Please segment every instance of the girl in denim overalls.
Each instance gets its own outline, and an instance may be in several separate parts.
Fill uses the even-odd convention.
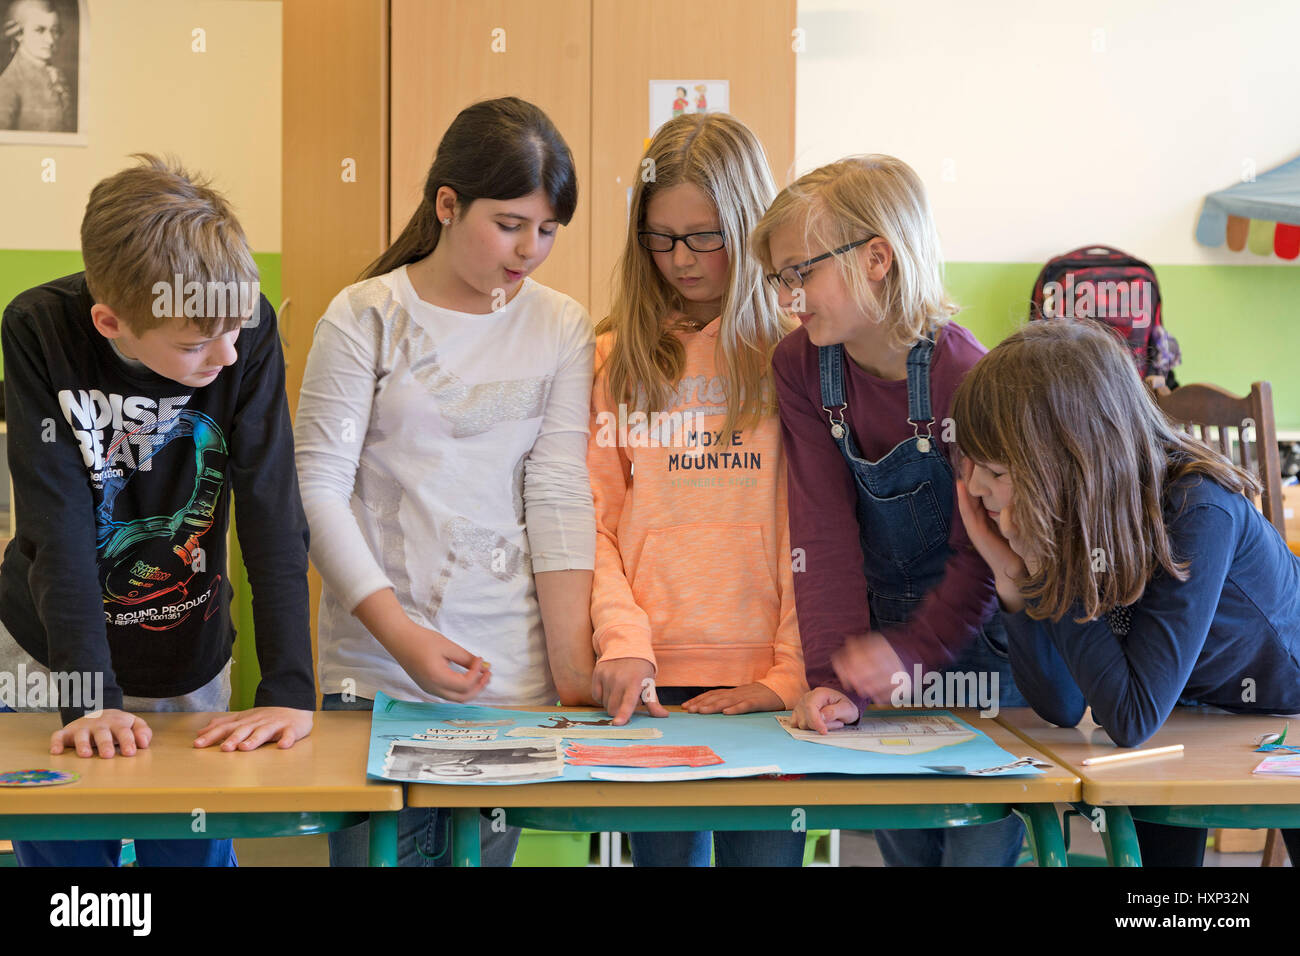
[[[986,712],[1023,703],[1012,682],[990,571],[970,545],[955,511],[952,431],[949,408],[958,381],[985,351],[968,331],[949,320],[956,309],[943,290],[938,240],[923,187],[913,170],[892,156],[853,157],[808,173],[780,194],[755,231],[753,245],[782,301],[803,324],[776,348],[773,363],[789,470],[789,508],[797,610],[810,691],[793,711],[796,725],[824,732],[856,721],[867,703],[915,706],[911,680],[916,668],[927,674],[961,671],[981,699],[944,700],[945,706],[981,706]],[[877,840],[888,865],[1013,865],[1024,833],[1016,817],[997,822],[973,827],[877,831]]]

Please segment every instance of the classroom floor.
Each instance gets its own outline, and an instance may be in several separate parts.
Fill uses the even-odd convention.
[[[322,836],[247,840],[235,840],[236,854],[242,866],[328,866],[328,846],[326,837]],[[867,831],[842,831],[840,846],[840,865],[846,867],[863,867],[884,866],[874,837]],[[1100,834],[1093,833],[1087,821],[1073,817],[1071,824],[1071,852],[1104,857]],[[1208,848],[1204,865],[1214,867],[1259,867],[1262,853],[1220,853]]]

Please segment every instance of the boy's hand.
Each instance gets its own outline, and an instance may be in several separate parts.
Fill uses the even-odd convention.
[[[720,712],[726,714],[738,714],[761,711],[778,711],[784,709],[784,705],[779,695],[762,683],[756,682],[733,688],[725,688],[709,691],[688,700],[682,705],[685,710],[692,713],[710,714]]]
[[[841,692],[825,687],[820,687],[810,691],[803,696],[792,712],[791,725],[798,729],[814,730],[822,734],[838,729],[857,720],[859,716],[858,707]]]
[[[650,661],[638,658],[623,658],[596,663],[592,679],[592,696],[614,718],[613,726],[626,724],[641,702],[643,679],[654,677],[655,669]],[[645,704],[650,715],[654,717],[668,717],[668,712],[655,698]]]
[[[879,704],[889,700],[897,684],[895,680],[896,675],[907,677],[902,660],[884,636],[875,630],[866,635],[848,638],[842,648],[831,657],[836,674],[845,688],[863,697],[867,697]]]
[[[406,634],[404,657],[398,661],[422,690],[450,701],[465,702],[472,700],[485,688],[491,677],[490,664],[436,631],[412,622]],[[457,670],[453,665],[459,665],[464,671]]]
[[[138,749],[147,749],[152,737],[152,731],[142,718],[121,710],[107,709],[94,716],[85,716],[73,721],[52,735],[50,753],[54,755],[62,754],[67,746],[74,746],[79,757],[92,757],[97,750],[100,757],[107,759],[115,756],[116,748],[120,747],[123,756],[133,756]]]
[[[1008,537],[999,526],[993,523],[978,501],[970,494],[967,484],[973,467],[968,460],[963,462],[963,479],[956,482],[959,511],[969,538],[994,575],[997,593],[1005,610],[1014,613],[1023,609],[1024,601],[1019,585],[1028,578],[1027,564],[1014,545],[1014,526],[1008,505],[998,517],[1012,532],[1012,538]]]
[[[310,734],[313,723],[313,712],[291,708],[266,706],[238,712],[217,715],[201,729],[194,742],[195,748],[204,748],[221,741],[221,750],[228,752],[237,750],[250,751],[271,740],[277,740],[279,749],[287,749]]]

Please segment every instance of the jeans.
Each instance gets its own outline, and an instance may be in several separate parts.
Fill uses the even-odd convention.
[[[1024,827],[1018,816],[1011,815],[997,822],[961,827],[874,831],[877,842],[887,866],[1015,866],[1024,840]],[[1006,635],[999,616],[995,614],[962,657],[951,669],[959,671],[997,673],[999,680],[999,707],[1027,706],[1011,677]]]
[[[429,808],[406,808],[398,812],[398,866],[403,867],[440,867],[453,865],[448,849],[453,814],[449,809]],[[331,866],[362,867],[368,864],[369,838],[368,822],[347,829],[333,832],[328,835]],[[506,825],[503,831],[494,831],[490,820],[480,819],[481,864],[486,867],[508,867],[512,866],[521,830],[517,827]],[[322,709],[328,711],[371,711],[374,702],[364,697],[344,702],[342,694],[328,694],[323,696]]]
[[[657,867],[676,866],[709,867],[711,847],[716,857],[716,865],[720,867],[761,866],[802,867],[806,833],[783,829],[774,831],[702,831],[632,832],[628,837],[634,865],[640,867]],[[711,688],[657,687],[656,693],[661,704],[678,705]]]

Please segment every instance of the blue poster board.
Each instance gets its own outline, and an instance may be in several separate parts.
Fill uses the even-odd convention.
[[[379,693],[374,705],[367,771],[370,778],[406,782],[483,785],[603,779],[592,774],[616,772],[620,779],[656,776],[666,772],[689,771],[697,776],[737,776],[765,774],[940,775],[1025,775],[1042,773],[996,745],[987,735],[946,711],[900,710],[867,711],[862,721],[908,721],[900,727],[922,728],[926,722],[945,721],[957,731],[927,741],[901,733],[882,737],[884,754],[798,741],[777,721],[781,714],[709,715],[674,713],[666,719],[635,714],[625,727],[635,732],[659,731],[659,736],[642,739],[577,739],[594,726],[596,733],[607,733],[608,715],[598,711],[575,713],[507,710],[459,704],[404,702]],[[724,762],[712,766],[637,769],[561,764],[566,747],[572,743],[595,746],[709,747]],[[549,731],[550,737],[528,736]]]

